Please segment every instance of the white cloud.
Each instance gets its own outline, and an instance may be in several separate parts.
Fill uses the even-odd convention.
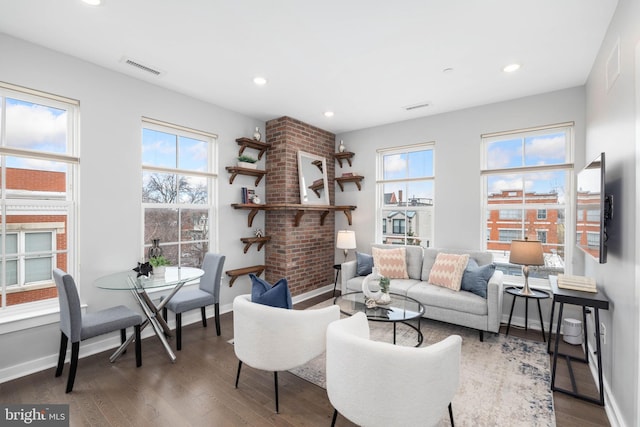
[[[13,147],[42,150],[42,144],[48,147],[45,151],[62,152],[66,152],[67,115],[66,111],[56,115],[53,109],[39,105],[27,105],[20,104],[16,105],[7,105],[7,117],[6,136],[9,145]]]
[[[552,138],[544,137],[537,137],[530,140],[526,147],[526,151],[527,157],[540,157],[548,159],[563,159],[565,156],[565,139],[564,135],[559,135]]]
[[[406,158],[404,160],[400,154],[392,155],[385,156],[384,161],[384,169],[386,173],[391,173],[406,170],[407,166]]]

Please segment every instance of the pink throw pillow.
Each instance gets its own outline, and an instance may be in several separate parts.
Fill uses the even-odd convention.
[[[460,255],[454,254],[439,253],[431,270],[429,276],[429,283],[451,289],[455,291],[460,291],[462,278],[469,259],[469,254],[464,254]]]
[[[406,251],[404,247],[391,249],[384,249],[373,247],[372,249],[373,261],[374,266],[378,269],[379,274],[390,279],[409,279],[406,268]]]

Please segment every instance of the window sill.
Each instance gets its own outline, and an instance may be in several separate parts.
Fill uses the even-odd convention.
[[[0,312],[0,335],[59,322],[59,304],[57,298],[16,306],[8,307]]]

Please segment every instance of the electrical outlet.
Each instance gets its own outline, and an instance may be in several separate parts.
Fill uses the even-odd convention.
[[[604,323],[602,321],[600,324],[600,332],[602,339],[602,344],[605,345],[606,345],[606,327]]]

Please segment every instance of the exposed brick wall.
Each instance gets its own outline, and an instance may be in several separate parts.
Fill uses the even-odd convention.
[[[308,211],[303,216],[298,227],[294,227],[296,210],[285,211],[265,211],[265,232],[272,238],[265,248],[266,279],[272,283],[286,276],[293,296],[325,286],[334,281],[334,272],[333,268],[335,216],[333,212],[326,216],[324,225],[320,226],[320,211]],[[335,135],[331,133],[288,117],[283,117],[266,122],[266,140],[271,146],[266,155],[266,203],[275,204],[279,203],[300,204],[297,158],[298,150],[326,158],[330,203],[334,204],[334,188],[335,162],[332,155],[335,151]]]

